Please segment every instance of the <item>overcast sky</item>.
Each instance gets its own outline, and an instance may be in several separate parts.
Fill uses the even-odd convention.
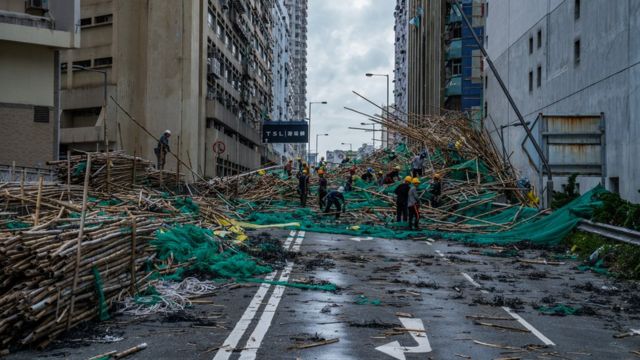
[[[364,74],[368,72],[390,75],[390,102],[393,102],[394,31],[393,30],[395,0],[309,0],[308,63],[308,76],[307,101],[328,101],[327,105],[312,105],[311,151],[315,152],[315,134],[329,133],[329,137],[319,137],[319,151],[322,157],[329,150],[341,149],[348,150],[350,146],[342,146],[341,143],[353,143],[354,150],[364,143],[371,143],[371,133],[347,129],[348,126],[360,127],[360,123],[368,119],[344,109],[345,106],[361,110],[366,113],[379,113],[378,109],[357,97],[351,90],[359,92],[380,105],[386,103],[386,77],[367,78]]]

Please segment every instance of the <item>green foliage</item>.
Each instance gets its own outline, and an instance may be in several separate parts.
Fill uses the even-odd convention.
[[[599,200],[601,200],[603,205],[594,211],[593,221],[624,227],[640,231],[640,204],[634,204],[621,198],[618,194],[608,192],[599,195]]]
[[[602,266],[608,267],[610,273],[617,277],[625,279],[640,279],[640,247],[628,244],[624,244],[612,241],[598,235],[584,232],[575,232],[566,238],[566,244],[571,247],[580,259],[587,260],[589,256],[599,249],[599,259],[596,263],[596,266],[583,266],[584,271],[588,269],[603,273],[607,272]]]
[[[557,209],[562,207],[580,196],[579,192],[577,191],[576,184],[576,179],[579,174],[572,174],[568,179],[568,183],[564,188],[562,192],[556,192],[554,191],[551,205],[552,209]]]

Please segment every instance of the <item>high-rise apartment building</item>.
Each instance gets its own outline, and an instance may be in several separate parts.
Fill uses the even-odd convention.
[[[443,109],[478,112],[481,108],[482,98],[483,61],[478,47],[473,39],[470,29],[462,21],[462,17],[451,1],[445,0],[428,1],[424,0],[397,0],[395,11],[395,85],[394,94],[396,106],[396,114],[400,120],[406,118],[406,113],[417,115],[440,114]],[[484,17],[484,0],[462,0],[463,10],[470,20],[475,31],[483,35]],[[421,126],[415,122],[417,117],[408,116],[410,126]]]
[[[0,4],[0,126],[3,135],[0,144],[0,164],[43,167],[47,161],[57,159],[59,130],[60,92],[59,52],[64,49],[80,47],[80,35],[77,29],[79,17],[79,0],[26,1],[22,0],[2,0]]]
[[[308,4],[307,0],[284,0],[289,14],[289,21],[290,37],[289,44],[291,67],[291,84],[293,96],[292,98],[293,116],[295,120],[302,121],[306,116],[306,92],[307,78],[306,74],[307,66],[307,16]]]
[[[261,144],[260,125],[272,112],[272,37],[271,28],[272,2],[268,0],[245,1],[187,0],[141,2],[125,0],[82,0],[80,26],[83,37],[81,49],[66,51],[62,56],[62,109],[61,150],[103,148],[106,142],[112,148],[153,159],[156,142],[146,131],[158,137],[167,129],[172,131],[171,150],[195,171],[206,176],[223,176],[254,168],[277,159],[272,149]],[[176,168],[176,160],[170,155],[167,160],[167,168]],[[106,76],[107,101],[105,110],[103,93],[105,86],[103,72]]]
[[[640,163],[637,157],[640,147],[640,65],[640,5],[638,1],[574,0],[544,2],[532,1],[488,0],[485,41],[487,50],[516,103],[548,159],[554,178],[554,190],[559,190],[564,177],[571,173],[578,173],[579,191],[584,192],[602,181],[608,189],[631,201],[640,202]],[[485,91],[486,125],[496,144],[504,143],[504,155],[543,195],[547,177],[542,166],[506,98],[493,75],[489,73]]]

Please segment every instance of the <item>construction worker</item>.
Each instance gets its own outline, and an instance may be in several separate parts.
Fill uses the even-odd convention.
[[[321,157],[321,158],[318,164],[318,169],[324,169],[326,166],[326,162],[324,157]]]
[[[419,213],[419,209],[420,201],[418,191],[418,187],[420,184],[419,178],[413,178],[411,182],[414,186],[410,188],[408,199],[409,221],[409,229],[412,230],[412,229],[419,230],[419,220],[420,216]]]
[[[389,184],[393,184],[399,176],[400,166],[395,166],[393,170],[385,175],[383,183],[388,185]]]
[[[442,190],[442,175],[439,173],[435,173],[430,183],[429,193],[431,194],[430,199],[431,207],[437,208],[439,205],[439,200]]]
[[[378,186],[382,186],[384,183],[384,174],[382,170],[379,170],[377,174],[376,181],[378,185]]]
[[[303,167],[303,162],[301,157],[299,157],[297,158],[298,164],[298,172],[301,173],[302,173]]]
[[[299,182],[298,187],[298,192],[300,196],[300,200],[301,204],[302,207],[306,207],[306,203],[307,197],[309,193],[309,180],[308,171],[304,169],[298,178]]]
[[[361,179],[366,182],[369,183],[373,181],[374,179],[373,170],[372,168],[368,168],[366,172],[362,175],[361,174]]]
[[[349,192],[350,191],[352,190],[353,177],[355,174],[355,168],[353,167],[349,169],[349,173],[346,179],[345,187],[345,191]]]
[[[319,204],[319,208],[322,209],[326,206],[325,199],[327,195],[327,187],[328,183],[326,178],[324,176],[324,171],[322,168],[318,170],[319,181],[318,192]]]
[[[415,177],[419,177],[423,176],[423,166],[424,159],[423,155],[417,154],[413,159],[411,164],[412,170],[412,176]]]
[[[340,212],[344,213],[346,210],[346,204],[345,199],[343,194],[345,190],[342,186],[335,190],[331,190],[326,197],[326,206],[324,212],[325,214],[329,213],[332,207],[335,207],[335,218],[339,220]]]
[[[166,155],[169,151],[170,153],[169,139],[171,136],[171,130],[166,130],[160,138],[157,147],[153,150],[157,158],[157,170],[163,170],[166,162]]]
[[[411,176],[407,176],[402,184],[398,185],[395,190],[396,198],[396,221],[399,222],[408,220],[408,198],[411,185],[410,185],[413,178]]]
[[[288,160],[287,164],[284,166],[284,170],[287,175],[287,178],[290,179],[292,175],[293,166],[293,162],[292,160]]]

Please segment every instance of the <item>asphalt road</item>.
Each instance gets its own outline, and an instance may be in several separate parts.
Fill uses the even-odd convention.
[[[330,282],[338,285],[338,292],[307,290],[267,284],[248,284],[233,288],[224,288],[179,316],[153,316],[142,318],[118,316],[107,322],[76,331],[44,351],[23,351],[10,355],[7,359],[69,358],[83,359],[112,350],[121,350],[145,342],[149,347],[127,359],[486,359],[640,359],[631,351],[640,351],[640,335],[617,339],[612,335],[640,328],[640,293],[636,284],[615,281],[607,277],[576,270],[576,261],[552,258],[555,254],[537,250],[521,250],[516,257],[495,257],[495,249],[469,247],[444,241],[416,241],[377,239],[299,232],[273,231],[294,254],[283,268],[269,275],[268,279],[314,283]],[[536,308],[561,304],[582,309],[581,315],[555,316],[541,314]],[[106,334],[123,339],[112,343],[100,343]],[[554,261],[559,264],[540,264],[527,261],[542,258]]]

